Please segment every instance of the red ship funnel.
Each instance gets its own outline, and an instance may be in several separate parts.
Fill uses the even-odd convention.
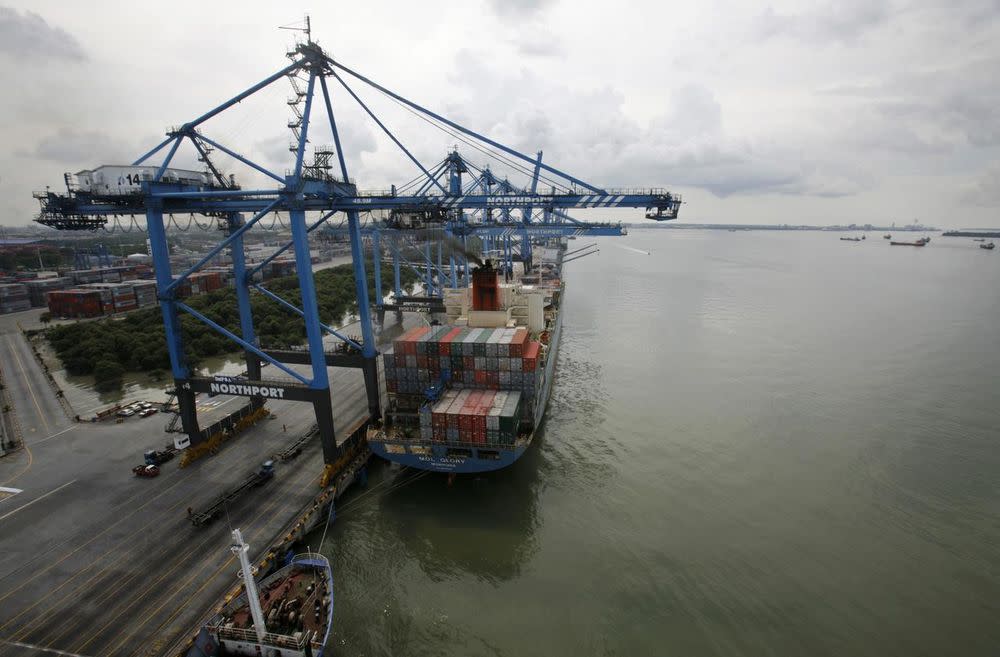
[[[500,291],[498,285],[498,276],[489,259],[481,266],[473,269],[472,276],[473,288],[472,292],[473,310],[482,311],[495,311],[500,310]]]

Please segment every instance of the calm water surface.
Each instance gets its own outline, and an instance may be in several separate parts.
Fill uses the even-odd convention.
[[[338,655],[839,655],[1000,655],[1000,254],[982,251],[970,240],[936,237],[927,248],[891,247],[876,234],[863,243],[839,242],[837,234],[747,232],[638,231],[621,240],[601,240],[601,254],[567,265],[566,317],[556,382],[542,437],[514,467],[491,476],[460,479],[449,489],[442,478],[376,468],[368,487],[343,500],[323,550],[333,558],[337,588],[333,650]]]

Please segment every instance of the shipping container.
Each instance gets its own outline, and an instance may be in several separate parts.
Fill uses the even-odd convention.
[[[528,340],[528,331],[524,328],[519,328],[515,330],[509,345],[509,353],[510,357],[517,358],[523,357],[524,346]]]
[[[462,328],[456,327],[450,330],[442,337],[440,339],[437,344],[437,356],[450,356],[450,351],[451,343],[463,330]]]

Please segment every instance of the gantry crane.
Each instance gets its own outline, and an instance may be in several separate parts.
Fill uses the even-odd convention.
[[[120,216],[145,217],[182,427],[193,445],[202,440],[193,398],[197,392],[218,392],[250,397],[253,405],[270,398],[312,402],[327,464],[339,456],[334,434],[328,365],[356,367],[363,369],[371,417],[380,416],[375,343],[366,279],[361,213],[387,212],[391,221],[374,226],[375,276],[380,275],[380,232],[391,230],[398,237],[407,229],[391,222],[403,216],[421,217],[427,226],[437,227],[460,239],[475,234],[491,237],[521,235],[527,246],[531,235],[550,237],[571,233],[620,234],[621,226],[577,222],[564,213],[575,208],[645,208],[648,219],[675,219],[682,199],[664,189],[608,189],[587,183],[542,161],[541,151],[533,158],[469,129],[394,92],[332,58],[310,36],[287,53],[292,63],[213,109],[169,131],[163,141],[129,165],[113,171],[118,180],[100,182],[97,173],[67,183],[65,192],[36,192],[42,208],[37,222],[61,230],[93,230]],[[288,102],[295,115],[288,125],[295,136],[293,166],[282,176],[205,134],[204,123],[283,78],[289,78],[296,96]],[[421,173],[416,183],[378,192],[363,191],[350,179],[328,85],[339,84]],[[454,151],[438,167],[426,168],[353,89],[349,81],[361,83],[466,144],[528,174],[529,184],[518,187],[500,180],[485,168],[471,184],[463,186],[462,175],[472,167]],[[320,321],[309,253],[309,234],[326,223],[337,213],[344,213],[351,249],[362,340],[349,338]],[[239,335],[181,301],[177,293],[185,279],[227,248],[231,254],[239,316]],[[196,376],[189,366],[178,320],[183,313],[193,317],[245,350],[248,376],[228,382]],[[252,289],[303,318],[308,346],[299,359],[312,367],[308,376],[289,366],[290,354],[270,351],[256,338],[250,300]],[[164,220],[175,214],[211,216],[224,225],[227,234],[192,267],[173,275]],[[287,214],[292,238],[261,263],[247,266],[242,236],[273,213]],[[302,303],[301,308],[256,282],[253,275],[286,250],[293,248]],[[245,189],[215,166],[211,154],[220,152],[274,182],[273,187]],[[317,101],[333,135],[333,147],[313,149],[313,162],[307,163],[310,130]],[[206,167],[203,173],[170,168],[171,162],[183,143],[191,144]],[[261,362],[268,363],[291,379],[262,379]],[[325,333],[342,340],[346,348],[327,352],[322,341]],[[450,278],[438,267],[442,280],[456,281],[453,262]],[[336,157],[337,175],[329,172]]]

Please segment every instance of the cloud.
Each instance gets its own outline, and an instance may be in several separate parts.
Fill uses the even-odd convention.
[[[555,4],[555,0],[488,0],[488,4],[493,13],[504,19],[510,20],[521,19],[527,16],[539,13],[551,5]]]
[[[770,6],[756,17],[756,35],[763,39],[779,37],[787,37],[807,42],[850,42],[862,36],[869,31],[886,23],[892,12],[889,3],[883,0],[852,0],[841,2],[831,2],[817,7],[809,13],[791,14],[778,13]]]
[[[508,41],[516,50],[518,54],[534,57],[559,57],[565,55],[565,48],[562,40],[558,34],[544,27],[541,23],[536,22],[515,31]]]
[[[769,139],[752,140],[729,135],[725,129],[723,108],[713,92],[701,84],[680,85],[665,100],[662,114],[642,124],[624,112],[625,97],[614,88],[572,89],[524,69],[512,75],[492,69],[466,52],[456,64],[454,82],[466,91],[467,101],[458,104],[450,118],[469,125],[468,117],[475,117],[471,127],[532,157],[537,149],[545,150],[545,162],[593,184],[612,186],[641,184],[701,188],[719,197],[764,194],[834,196],[851,195],[871,184],[862,176],[851,173],[858,167],[849,163],[842,166],[807,161],[798,149],[784,148]],[[476,82],[484,79],[492,81],[487,89]],[[466,153],[476,163],[478,153]],[[491,162],[495,171],[502,166]]]
[[[62,29],[48,24],[39,14],[29,11],[22,14],[12,8],[0,7],[0,51],[19,59],[44,59],[87,60],[87,55],[75,37]]]
[[[1000,145],[1000,114],[995,110],[1000,104],[1000,90],[994,82],[996,71],[1000,69],[1000,56],[989,56],[952,65],[914,70],[888,77],[878,82],[842,85],[828,89],[827,93],[858,99],[877,113],[868,117],[869,129],[876,144],[880,139],[886,143],[894,143],[898,150],[912,152],[931,152],[962,145],[989,147]]]
[[[965,187],[961,195],[962,202],[968,205],[993,208],[1000,208],[1000,163],[996,163],[983,172],[979,178]]]
[[[123,162],[130,152],[129,146],[101,131],[78,132],[70,128],[61,128],[56,134],[43,137],[32,151],[21,151],[21,155],[64,164],[82,164],[93,165],[95,157],[108,162]]]

